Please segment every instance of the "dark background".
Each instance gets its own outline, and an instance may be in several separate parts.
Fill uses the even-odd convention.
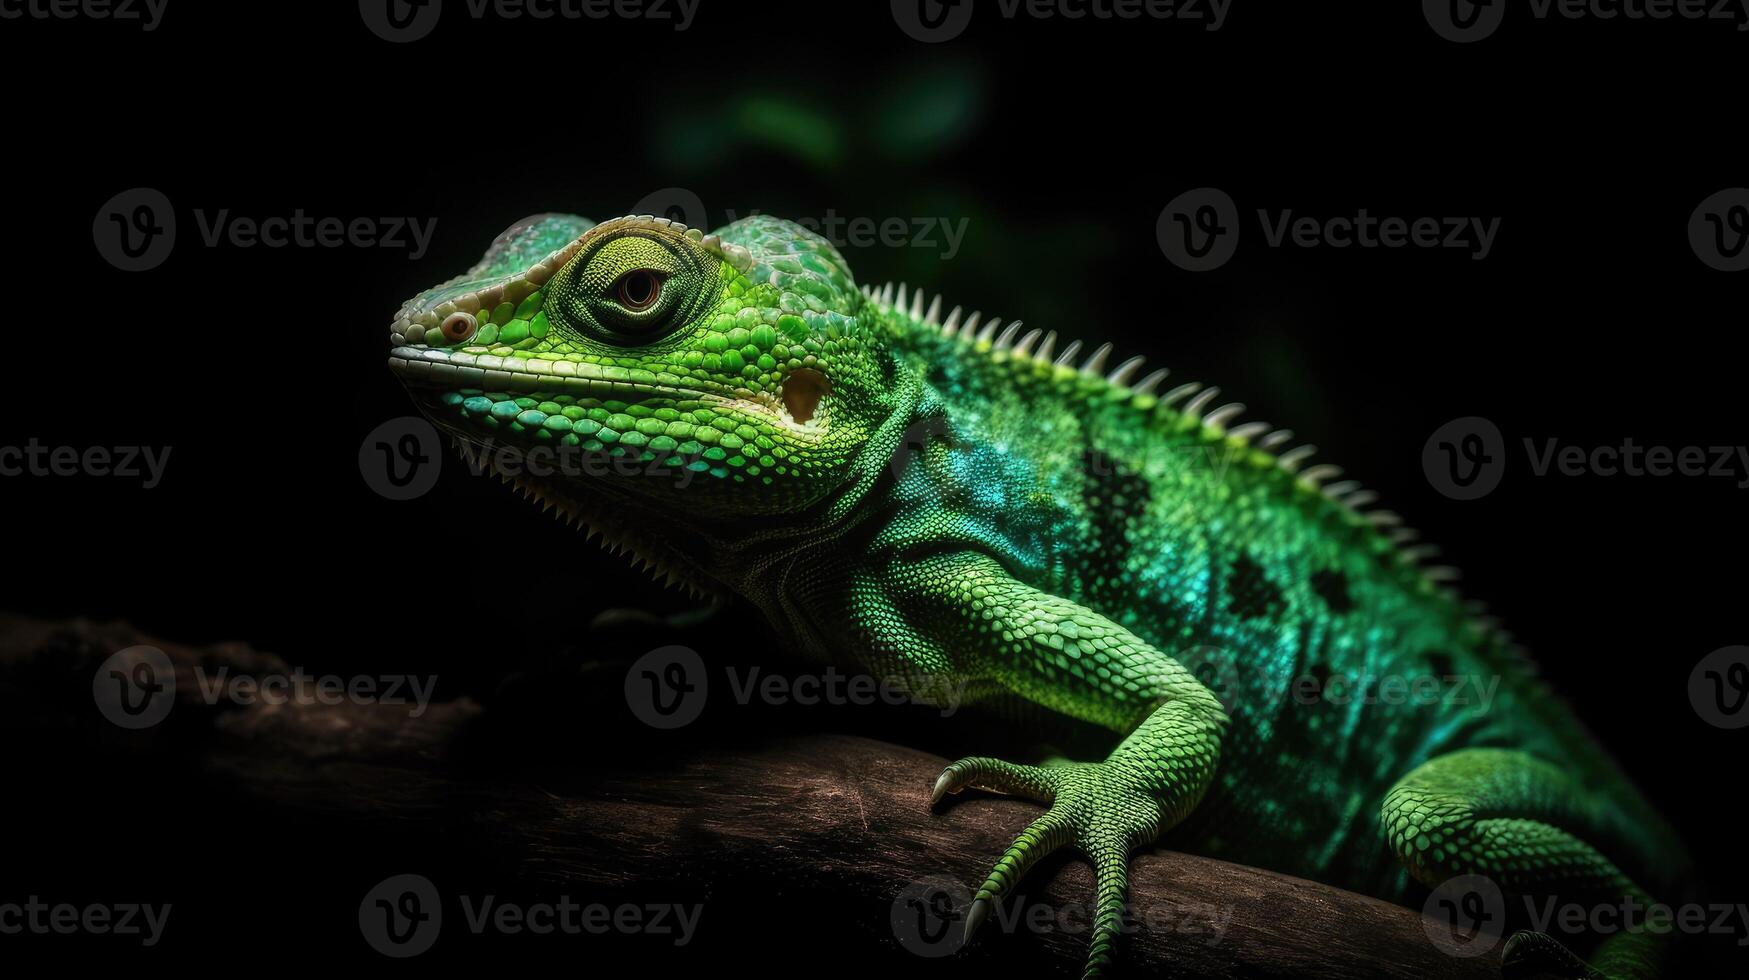
[[[1414,5],[1235,4],[1225,24],[1006,21],[983,9],[959,40],[923,46],[899,32],[885,4],[703,3],[689,32],[647,22],[475,21],[451,11],[427,40],[392,46],[366,31],[353,4],[172,6],[156,32],[85,20],[0,23],[11,135],[6,263],[12,286],[4,444],[172,446],[165,482],[149,491],[126,479],[7,478],[8,609],[46,617],[123,618],[179,642],[245,640],[316,672],[437,674],[439,696],[515,699],[518,676],[571,672],[589,658],[637,652],[638,638],[601,639],[588,623],[604,607],[687,608],[496,485],[449,465],[434,492],[407,504],[381,499],[360,478],[356,455],[366,432],[410,406],[384,365],[388,319],[406,296],[462,270],[514,218],[549,209],[609,218],[660,187],[690,188],[720,224],[725,212],[968,219],[961,252],[879,246],[846,250],[861,281],[909,280],[986,311],[1149,356],[1180,380],[1214,381],[1258,417],[1289,425],[1420,528],[1542,663],[1545,673],[1687,837],[1721,899],[1745,900],[1740,812],[1720,800],[1738,788],[1745,736],[1703,723],[1685,695],[1689,671],[1707,652],[1742,641],[1743,492],[1731,478],[1531,477],[1522,439],[1581,445],[1741,445],[1743,277],[1709,270],[1688,247],[1686,224],[1703,197],[1743,184],[1741,74],[1747,39],[1727,23],[1509,20],[1494,38],[1464,46],[1437,37]],[[247,886],[213,915],[225,953],[376,958],[357,940],[350,897],[415,854],[438,875],[493,867],[495,855],[368,840],[240,808],[218,788],[43,740],[11,721],[10,839],[28,842],[7,877],[20,893],[173,892],[195,917],[239,865],[288,873],[317,853],[333,877]],[[1264,248],[1254,210],[1328,216],[1500,216],[1494,252]],[[415,262],[396,249],[204,247],[195,213],[438,219],[430,254]],[[1467,504],[1440,496],[1421,475],[1421,448],[1437,426],[1469,414],[1496,422],[1513,458],[1497,492]],[[1208,185],[1238,201],[1248,236],[1225,268],[1190,275],[1163,258],[1154,225],[1168,199]],[[92,217],[113,194],[142,185],[164,192],[178,211],[177,249],[159,269],[131,275],[107,266],[93,246]],[[686,753],[685,741],[634,728],[621,707],[553,754]],[[164,883],[109,853],[190,847],[210,831],[214,866]],[[821,710],[716,726],[880,730],[868,712]],[[767,638],[745,630],[701,652],[754,662]],[[946,732],[926,748],[981,751]],[[743,948],[728,940],[671,962]]]

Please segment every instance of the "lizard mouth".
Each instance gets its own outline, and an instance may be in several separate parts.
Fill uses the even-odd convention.
[[[410,346],[392,347],[388,364],[393,372],[409,385],[452,390],[470,388],[530,394],[547,393],[606,400],[640,401],[655,397],[723,404],[735,402],[734,396],[638,381],[626,376],[627,371],[588,362],[505,357],[490,354]]]
[[[728,409],[776,423],[798,440],[813,441],[824,435],[827,418],[821,404],[831,387],[824,375],[805,367],[791,372],[777,394],[685,388],[633,379],[625,369],[588,362],[507,357],[490,354],[406,345],[390,349],[389,368],[410,387],[442,391],[473,389],[533,396],[566,395],[582,400],[638,402],[660,399]]]

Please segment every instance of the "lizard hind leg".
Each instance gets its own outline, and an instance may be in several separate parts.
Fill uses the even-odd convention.
[[[1653,901],[1597,844],[1620,837],[1607,832],[1602,805],[1565,772],[1522,751],[1476,748],[1436,757],[1404,777],[1386,796],[1382,809],[1382,823],[1394,852],[1418,881],[1433,888],[1457,876],[1478,875],[1490,880],[1504,895],[1530,902],[1545,899],[1644,909]],[[1670,934],[1621,923],[1595,942],[1587,961],[1577,956],[1561,941],[1543,932],[1521,931],[1509,936],[1502,950],[1502,969],[1507,977],[1551,976],[1607,980],[1653,980],[1670,974],[1673,942]],[[1584,941],[1588,937],[1568,935],[1568,941]],[[1547,917],[1543,922],[1551,927],[1560,920]]]

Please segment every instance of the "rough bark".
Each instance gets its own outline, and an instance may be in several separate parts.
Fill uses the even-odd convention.
[[[711,749],[640,771],[636,759],[589,752],[594,771],[583,790],[551,784],[511,765],[482,764],[477,747],[456,751],[488,713],[471,700],[438,703],[416,718],[403,706],[309,704],[217,709],[198,701],[195,665],[254,676],[287,668],[278,658],[238,644],[196,648],[151,639],[126,626],[4,617],[0,619],[0,664],[11,701],[38,693],[37,711],[91,711],[91,673],[113,651],[144,642],[162,649],[176,666],[179,725],[197,724],[203,764],[263,805],[389,835],[436,818],[466,825],[468,832],[501,848],[532,879],[615,888],[682,879],[705,889],[797,891],[839,904],[816,903],[808,928],[844,934],[842,950],[873,942],[884,952],[928,942],[903,922],[921,923],[908,900],[928,901],[931,882],[961,909],[996,857],[1039,810],[1028,802],[968,794],[931,813],[927,788],[947,760],[901,746],[850,736],[791,737]],[[1136,858],[1132,902],[1139,922],[1121,949],[1127,968],[1190,977],[1472,978],[1498,976],[1498,957],[1454,958],[1428,940],[1418,912],[1312,882],[1163,849]],[[1063,859],[1039,867],[1010,937],[997,919],[959,956],[963,962],[1003,963],[1022,952],[1033,971],[1074,976],[1084,959],[1091,872],[1080,860]]]

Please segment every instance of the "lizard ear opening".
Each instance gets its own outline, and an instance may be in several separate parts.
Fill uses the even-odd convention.
[[[810,368],[800,368],[790,373],[783,383],[781,393],[784,405],[793,420],[800,424],[805,424],[815,416],[820,402],[830,390],[830,383],[822,374]]]

